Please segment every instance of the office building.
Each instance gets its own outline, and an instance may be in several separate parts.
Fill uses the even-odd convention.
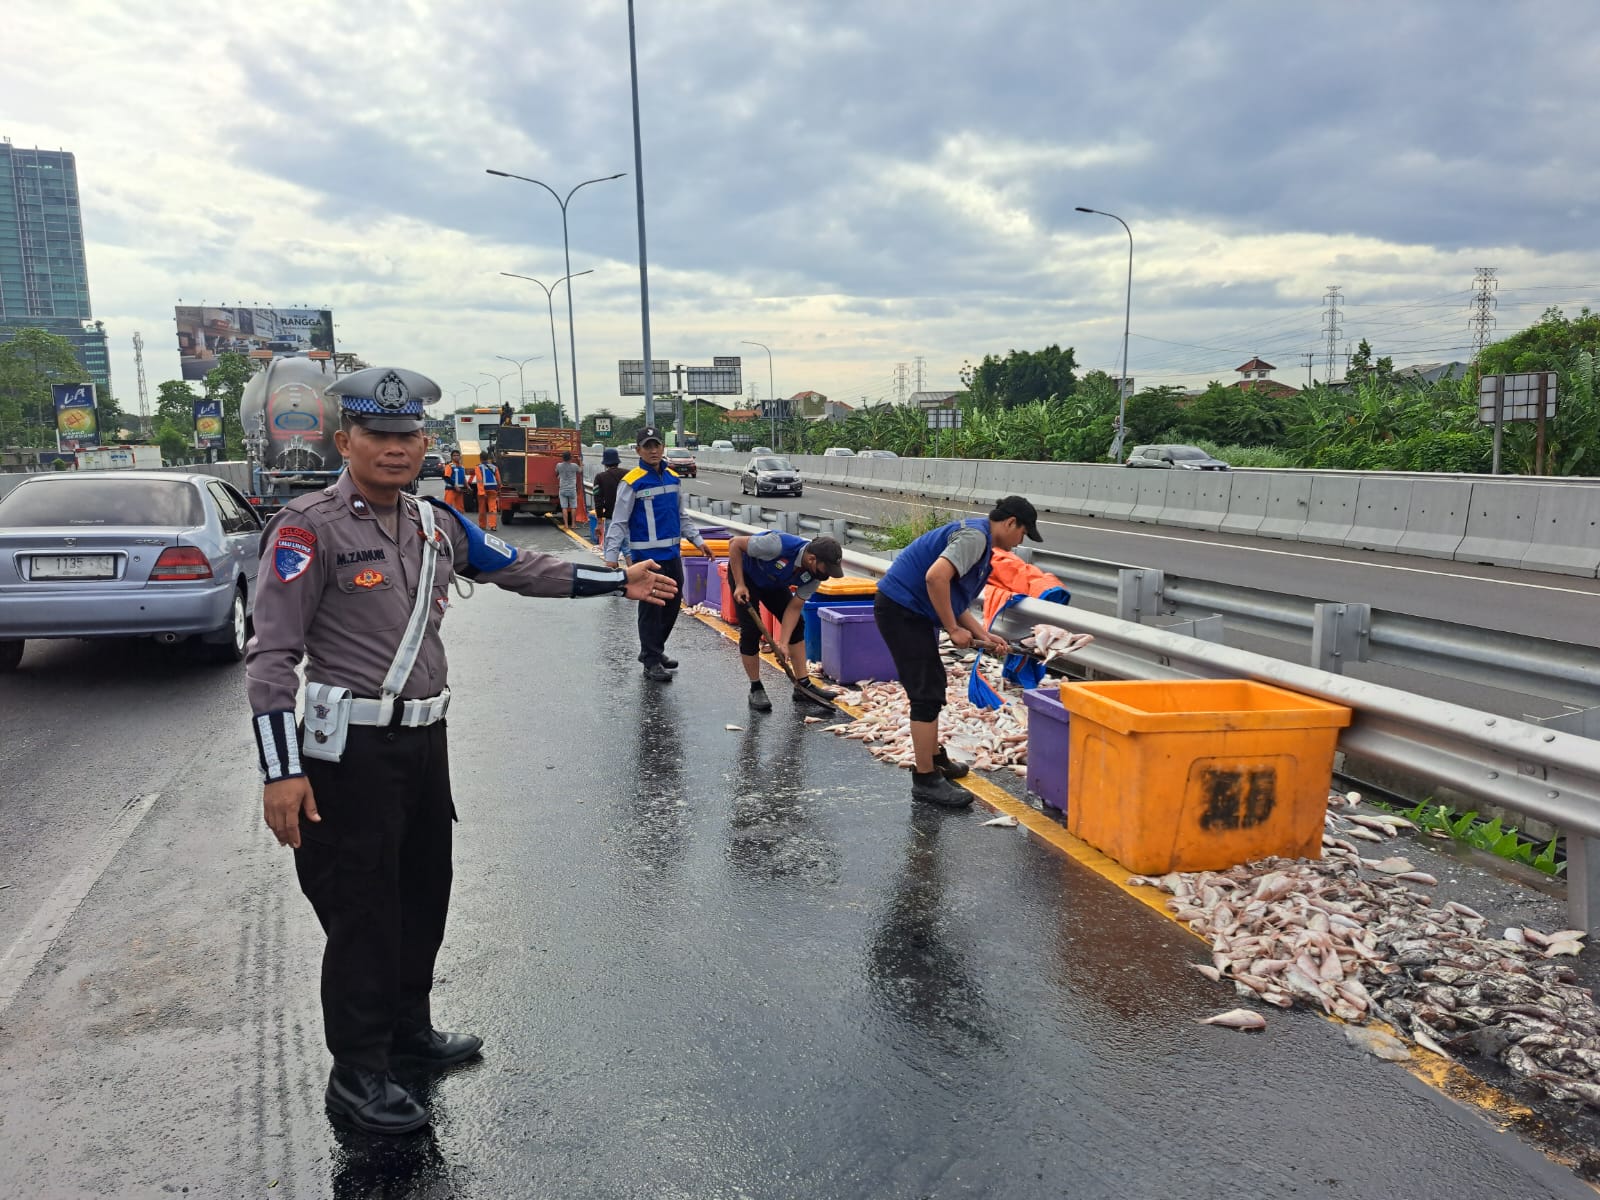
[[[9,330],[27,325],[66,338],[100,390],[110,393],[109,365],[104,328],[92,317],[74,154],[65,151],[17,148],[7,139],[0,139],[0,340],[9,340]]]

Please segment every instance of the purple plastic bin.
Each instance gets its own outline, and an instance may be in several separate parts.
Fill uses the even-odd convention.
[[[710,561],[704,557],[692,556],[683,556],[682,561],[684,572],[684,583],[682,595],[682,604],[687,607],[702,603],[705,599],[707,571]]]
[[[1026,784],[1027,791],[1037,796],[1046,807],[1065,813],[1067,802],[1070,740],[1069,735],[1069,713],[1059,699],[1059,683],[1047,680],[1045,687],[1023,692],[1023,699],[1028,711],[1028,744]]]
[[[865,606],[820,609],[822,632],[822,661],[824,673],[837,682],[847,684],[865,680],[897,680],[898,673],[876,624],[873,609]]]
[[[705,564],[702,602],[713,610],[720,610],[722,603],[722,584],[721,573],[716,569],[718,563],[726,560],[712,558],[702,560]]]
[[[698,525],[698,530],[703,538],[710,539],[726,539],[736,535],[725,527],[714,525]]]

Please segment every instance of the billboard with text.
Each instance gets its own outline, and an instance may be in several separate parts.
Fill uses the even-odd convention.
[[[298,308],[232,308],[205,306],[178,306],[175,310],[182,379],[201,380],[216,366],[220,355],[227,352],[289,354],[311,351],[335,351],[331,310]]]

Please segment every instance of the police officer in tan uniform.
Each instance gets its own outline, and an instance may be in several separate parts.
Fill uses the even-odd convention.
[[[254,634],[247,651],[247,687],[264,780],[264,817],[280,843],[294,849],[297,877],[327,936],[320,984],[326,1037],[334,1062],[325,1099],[330,1118],[369,1132],[404,1134],[427,1123],[427,1109],[388,1074],[391,1064],[442,1069],[478,1054],[480,1038],[435,1029],[429,1002],[435,958],[443,937],[451,880],[452,801],[444,716],[450,699],[441,629],[453,575],[492,584],[532,597],[623,595],[663,604],[677,588],[650,563],[613,571],[513,547],[479,530],[455,509],[404,495],[402,486],[417,475],[426,444],[422,406],[440,398],[436,383],[412,371],[380,367],[354,372],[327,389],[343,407],[336,443],[349,468],[331,487],[291,501],[263,534]],[[305,659],[304,734],[296,723],[297,667]]]

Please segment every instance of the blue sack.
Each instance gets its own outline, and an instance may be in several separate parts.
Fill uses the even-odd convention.
[[[992,710],[1003,706],[1005,702],[990,686],[979,670],[982,654],[974,656],[967,692],[969,701],[978,707]]]
[[[1014,651],[1005,658],[1002,676],[1004,680],[1026,690],[1034,689],[1042,682],[1047,673],[1043,664],[1030,656]],[[996,614],[995,620],[1009,608],[1026,597],[1021,594],[1014,594]],[[1065,589],[1052,589],[1052,591],[1062,591]],[[994,622],[989,625],[992,632]]]

